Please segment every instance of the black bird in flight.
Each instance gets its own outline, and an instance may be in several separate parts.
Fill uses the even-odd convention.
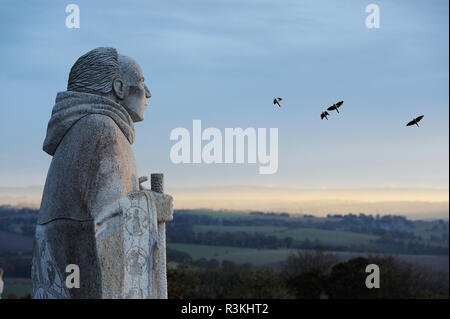
[[[274,106],[276,103],[280,108],[281,106],[279,102],[282,101],[282,98],[278,97],[276,98],[274,98],[273,102]]]
[[[320,114],[322,121],[324,117],[325,118],[328,120],[327,115],[328,117],[329,113],[325,111],[321,113],[321,116]]]
[[[327,110],[331,111],[336,110],[338,114],[339,112],[338,108],[345,102],[341,101],[340,101],[338,102],[335,104],[334,104],[327,109]]]
[[[415,124],[416,125],[419,127],[418,122],[425,116],[423,115],[420,116],[414,119],[408,123],[407,124],[406,126],[411,126]]]

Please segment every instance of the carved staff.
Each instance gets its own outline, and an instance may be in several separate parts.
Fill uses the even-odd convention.
[[[158,247],[159,245],[158,254],[158,287],[159,285],[158,294],[158,299],[168,299],[167,288],[167,281],[166,258],[166,232],[165,221],[159,221],[158,224]],[[163,174],[157,173],[151,175],[151,190],[158,193],[164,193],[164,181]]]

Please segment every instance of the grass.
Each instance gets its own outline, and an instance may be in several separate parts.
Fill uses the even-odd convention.
[[[296,240],[301,241],[308,240],[313,241],[317,240],[324,244],[335,246],[346,246],[354,244],[369,244],[371,240],[375,240],[379,238],[378,236],[374,235],[365,234],[341,231],[329,230],[325,230],[309,228],[295,228],[297,229],[283,230],[273,233],[273,235],[279,238],[285,238],[290,237]]]
[[[282,231],[288,229],[287,227],[277,226],[232,226],[210,225],[194,225],[192,229],[196,232],[205,232],[209,231],[216,232],[242,232],[253,233],[257,232],[266,234],[270,234],[275,232]]]
[[[208,259],[215,259],[219,261],[228,260],[238,264],[249,263],[258,266],[266,265],[285,261],[289,256],[298,250],[280,249],[271,250],[267,249],[258,249],[217,246],[190,244],[169,243],[168,246],[172,249],[182,251],[189,254],[195,259],[205,258]],[[429,267],[435,271],[443,272],[448,274],[449,259],[448,256],[420,255],[392,255],[397,258],[421,266]],[[369,254],[373,256],[378,255],[383,256],[383,254],[363,253],[339,251],[330,251],[327,253],[333,253],[341,261],[343,261],[360,256],[367,257]],[[170,266],[176,266],[176,262],[175,264]]]
[[[443,225],[439,225],[438,222],[434,221],[430,222],[431,221],[415,221],[414,224],[415,224],[415,228],[411,230],[415,235],[421,236],[426,240],[430,239],[431,234],[432,235],[437,236],[441,236],[446,232],[448,232],[448,228],[447,228]],[[437,226],[438,230],[433,230],[433,226]]]
[[[2,299],[7,299],[9,295],[14,295],[19,298],[23,297],[31,293],[31,283],[20,283],[10,282],[12,283],[5,282],[4,285],[4,290],[2,294]]]
[[[244,263],[251,263],[255,265],[261,265],[283,261],[295,250],[285,249],[263,249],[243,248],[223,246],[189,244],[169,243],[168,247],[172,249],[188,253],[195,259],[205,258],[208,259],[215,259],[220,262],[226,260],[241,264]]]
[[[415,235],[420,236],[426,240],[429,239],[431,234],[433,234],[431,230],[433,226],[433,224],[429,222],[417,221],[414,223],[415,227],[415,228],[410,230],[415,234]]]
[[[295,240],[302,241],[307,240],[320,242],[327,245],[338,246],[346,246],[354,244],[369,244],[371,240],[375,240],[379,238],[379,236],[366,234],[331,230],[325,230],[310,228],[290,228],[278,226],[228,226],[206,225],[194,225],[194,231],[199,232],[211,231],[216,232],[244,232],[253,233],[257,232],[278,237],[279,238],[285,238],[290,237]]]

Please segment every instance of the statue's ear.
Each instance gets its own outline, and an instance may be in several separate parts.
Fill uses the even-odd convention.
[[[113,82],[113,90],[116,96],[120,99],[124,99],[125,95],[125,87],[122,80],[120,79],[115,79]]]

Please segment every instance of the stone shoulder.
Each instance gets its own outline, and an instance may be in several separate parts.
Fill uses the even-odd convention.
[[[74,126],[75,129],[83,135],[83,140],[86,139],[86,142],[91,141],[88,143],[96,143],[105,144],[115,143],[121,134],[125,139],[125,137],[118,126],[113,119],[106,115],[98,114],[89,114],[80,119]]]

